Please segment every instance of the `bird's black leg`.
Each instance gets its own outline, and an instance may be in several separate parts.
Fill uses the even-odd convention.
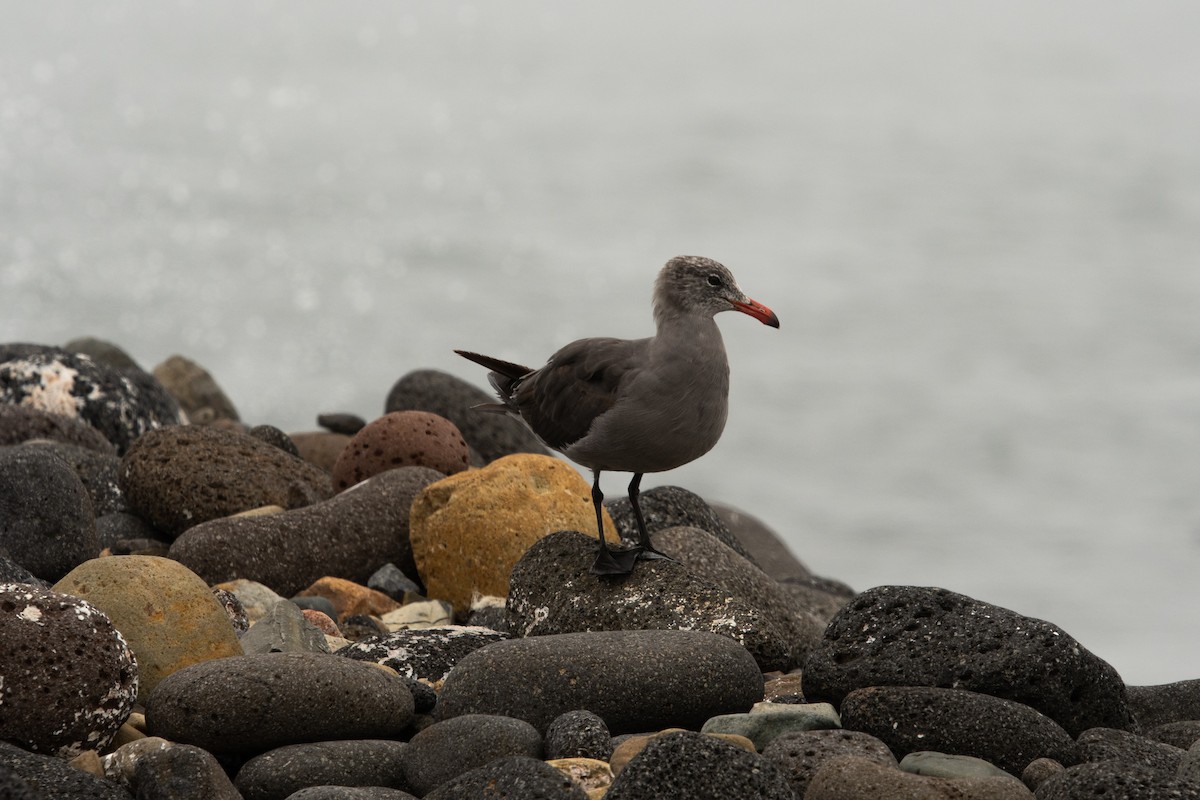
[[[635,473],[628,487],[628,494],[638,527],[640,550],[637,557],[645,560],[658,559],[673,561],[670,557],[654,548],[651,542],[638,501],[640,490],[640,482],[644,473]]]
[[[612,550],[608,547],[604,533],[602,511],[603,495],[599,486],[600,471],[595,469],[592,491],[592,498],[595,509],[600,548],[598,555],[590,570],[593,575],[625,575],[632,572],[638,553],[636,549],[631,550],[617,551]]]

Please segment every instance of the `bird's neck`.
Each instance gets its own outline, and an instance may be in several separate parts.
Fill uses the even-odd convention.
[[[725,350],[719,329],[713,317],[665,313],[656,314],[657,331],[653,345],[656,349],[663,348],[688,357],[706,359],[725,359]]]

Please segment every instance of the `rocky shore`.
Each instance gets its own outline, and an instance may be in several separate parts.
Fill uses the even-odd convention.
[[[670,486],[642,494],[654,545],[675,560],[641,562],[631,576],[597,578],[587,572],[596,548],[589,484],[511,419],[470,411],[490,395],[447,374],[423,369],[398,379],[374,421],[339,413],[320,417],[320,431],[290,432],[242,423],[232,402],[203,368],[178,356],[146,372],[115,345],[88,339],[62,346],[0,346],[0,798],[202,798],[260,800],[539,798],[786,798],[790,800],[1200,798],[1200,679],[1159,686],[1127,686],[1109,664],[1057,626],[941,588],[885,585],[860,592],[811,572],[753,517]],[[608,535],[631,538],[634,524],[627,500],[607,504]]]

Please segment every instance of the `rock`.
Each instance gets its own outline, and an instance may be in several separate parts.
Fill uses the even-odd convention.
[[[339,616],[334,604],[329,598],[322,596],[313,596],[295,595],[288,601],[303,611],[314,610],[326,615],[332,620],[336,619]]]
[[[403,768],[402,757],[408,746],[402,742],[386,740],[347,740],[318,742],[284,746],[251,758],[238,771],[235,783],[244,800],[281,800],[305,788],[335,785],[350,787],[386,787],[401,790],[407,789]]]
[[[86,356],[51,347],[36,345],[0,345],[0,404],[22,405],[81,420],[97,429],[122,453],[140,436],[148,431],[181,423],[182,417],[175,401],[152,376],[139,370],[119,370],[97,362]]]
[[[792,597],[794,602],[827,625],[841,608],[854,596],[854,592],[844,585],[831,580],[814,576],[809,578],[790,577],[779,581],[780,589]]]
[[[226,591],[233,595],[240,607],[241,615],[245,617],[248,623],[252,624],[265,617],[277,604],[285,599],[265,585],[242,578],[213,586],[214,592]],[[238,611],[234,610],[235,617]]]
[[[360,640],[338,650],[336,655],[383,665],[403,676],[439,684],[462,658],[484,646],[508,638],[505,634],[482,628],[448,626],[444,627],[397,631]]]
[[[905,755],[899,765],[901,770],[913,774],[954,779],[963,778],[986,778],[990,777],[1013,778],[1014,776],[985,760],[971,756],[946,754],[932,751],[914,751]]]
[[[293,441],[301,458],[327,472],[331,473],[342,452],[351,440],[350,436],[338,433],[320,432],[298,432],[289,434],[289,438]]]
[[[548,456],[522,454],[505,457],[479,470],[464,471],[427,486],[412,503],[410,537],[417,569],[430,597],[449,601],[457,610],[467,609],[474,594],[505,596],[508,592],[509,573],[528,548],[544,536],[556,530],[573,529],[594,535],[596,525],[589,484],[570,465]],[[606,534],[615,542],[615,533],[606,521]],[[406,564],[395,561],[403,570]]]
[[[331,615],[327,612],[308,608],[301,608],[302,617],[322,634],[326,637],[342,637],[342,633]],[[328,652],[328,646],[323,650]]]
[[[1147,686],[1128,686],[1129,705],[1133,715],[1143,729],[1152,728],[1166,723],[1193,720],[1200,720],[1200,679],[1191,679],[1172,683]]]
[[[223,608],[236,634],[240,637],[249,629],[250,624],[244,607],[236,594],[228,590],[214,587],[212,591],[214,597]]]
[[[172,355],[153,369],[153,375],[176,400],[191,422],[198,424],[209,424],[217,420],[239,421],[239,416],[233,404],[208,371],[195,362],[180,355]]]
[[[25,568],[12,559],[5,548],[0,547],[0,584],[13,583],[28,583],[48,589],[48,583],[36,577]]]
[[[806,702],[801,688],[802,675],[798,670],[789,673],[767,678],[764,688],[764,698],[766,702],[784,704],[802,704]]]
[[[1019,781],[1011,777],[970,778],[952,779],[915,775],[859,757],[849,756],[830,760],[821,765],[810,781],[804,800],[900,800],[1029,800],[1034,796]]]
[[[716,585],[758,609],[766,616],[772,617],[776,627],[787,635],[790,646],[790,666],[800,666],[822,638],[827,622],[797,603],[794,598],[757,566],[703,530],[690,527],[671,527],[652,535],[652,541],[659,550],[681,562],[692,575]]]
[[[496,402],[495,397],[449,374],[434,370],[419,370],[408,373],[393,385],[386,398],[384,413],[411,410],[431,412],[450,420],[460,431],[470,446],[488,463],[516,453],[530,453],[548,455],[548,451],[525,425],[506,415],[486,413],[473,409],[476,405]]]
[[[91,500],[94,516],[99,516],[126,511],[126,505],[119,489],[118,478],[120,459],[113,453],[102,453],[75,445],[53,442],[30,442],[24,446],[46,450],[57,456],[75,471]]]
[[[332,492],[327,473],[247,434],[205,426],[179,426],[150,432],[136,441],[121,462],[120,485],[130,508],[160,530],[175,537],[197,524],[268,505],[297,509],[328,498]]]
[[[788,780],[798,798],[804,797],[810,781],[818,769],[827,762],[837,758],[852,756],[892,768],[896,767],[896,760],[887,746],[877,738],[861,732],[836,729],[794,731],[780,735],[762,750],[763,757],[778,767]]]
[[[1144,766],[1118,761],[1103,761],[1081,764],[1070,767],[1046,779],[1037,789],[1036,800],[1092,800],[1099,797],[1105,800],[1194,800],[1200,796],[1200,791],[1195,783],[1181,781]]]
[[[285,800],[419,800],[415,796],[401,790],[375,786],[369,787],[322,786],[303,789],[288,796]]]
[[[98,363],[120,370],[142,371],[142,367],[121,347],[109,341],[90,336],[75,338],[62,345],[62,349],[68,352],[85,355]]]
[[[208,800],[243,800],[214,756],[205,750],[187,744],[177,744],[172,746],[149,752],[137,762],[133,785],[139,798],[153,798],[157,800],[192,800],[199,797]]]
[[[30,751],[70,758],[86,750],[105,748],[130,713],[137,694],[137,666],[126,642],[103,613],[82,599],[26,584],[0,584],[0,640],[6,644],[0,650],[0,738]]]
[[[1148,767],[1162,774],[1174,775],[1186,750],[1125,731],[1105,728],[1094,728],[1083,732],[1077,739],[1079,760],[1089,762],[1116,760]]]
[[[702,733],[723,733],[744,736],[752,741],[757,751],[761,751],[777,737],[793,732],[821,729],[833,729],[841,727],[838,715],[831,705],[825,703],[800,705],[757,703],[748,713],[716,716],[706,721],[701,729]]]
[[[54,586],[54,591],[82,598],[104,612],[121,633],[136,658],[139,678],[138,701],[143,702],[163,678],[182,668],[201,661],[242,654],[242,648],[226,613],[203,580],[179,563],[168,559],[149,556],[118,556],[90,560],[75,568]]]
[[[730,639],[706,632],[658,630],[654,631],[603,631],[534,637],[493,643],[468,654],[451,669],[440,694],[437,715],[441,720],[472,713],[498,714],[524,719],[542,731],[563,712],[580,709],[590,710],[600,716],[615,734],[673,727],[698,727],[711,716],[745,710],[762,698],[762,676],[749,653]]]
[[[304,653],[270,653],[206,661],[173,673],[160,683],[148,699],[145,710],[148,733],[174,741],[194,744],[215,753],[256,754],[288,744],[339,739],[398,738],[413,718],[413,698],[404,679],[378,667],[328,655]]]
[[[64,800],[133,800],[133,795],[120,785],[94,776],[72,767],[62,758],[31,753],[4,741],[0,741],[0,795],[7,800]],[[28,791],[29,795],[21,795],[22,791]]]
[[[447,627],[454,625],[454,616],[452,607],[445,601],[435,600],[433,601],[418,601],[410,602],[382,615],[380,620],[386,631]],[[468,624],[481,627],[473,622]]]
[[[542,741],[539,732],[527,722],[509,717],[483,714],[469,714],[437,722],[414,735],[401,755],[408,786],[416,795],[424,796],[449,780],[504,756],[541,757]]]
[[[50,450],[33,445],[0,448],[0,544],[16,562],[38,577],[50,581],[57,580],[78,564],[99,554],[100,549],[92,503],[84,486],[73,469]]]
[[[162,540],[161,535],[141,518],[126,512],[115,512],[96,517],[95,521],[97,534],[102,551],[109,550],[115,555],[138,555],[157,554],[159,549],[164,556],[171,542]],[[155,549],[156,553],[132,552],[136,549],[141,550]]]
[[[692,800],[724,800],[735,797],[773,798],[792,800],[795,796],[785,776],[772,762],[756,754],[706,735],[685,731],[656,738],[622,769],[605,796],[606,800],[657,800],[672,797],[686,797]]]
[[[778,535],[760,519],[740,509],[717,503],[710,503],[709,506],[732,536],[750,555],[751,562],[757,565],[773,579],[779,581],[790,578],[811,579],[812,573],[791,551]]]
[[[567,759],[582,758],[606,761],[611,757],[613,749],[611,735],[602,718],[590,711],[584,710],[573,710],[561,714],[553,720],[547,728],[544,744],[545,758],[550,759]]]
[[[701,498],[688,490],[675,486],[664,486],[647,490],[639,495],[639,505],[643,514],[648,533],[653,534],[669,528],[680,527],[697,528],[707,532],[745,558],[752,564],[759,566],[744,545],[734,537],[719,515]],[[622,538],[636,542],[639,536],[631,505],[627,497],[608,502],[606,506]]]
[[[448,420],[435,414],[419,411],[405,411],[387,414],[371,422],[355,434],[341,453],[332,470],[333,485],[336,491],[342,491],[385,470],[406,466],[427,467],[448,476],[469,468],[469,449],[459,430]]]
[[[420,586],[406,575],[400,568],[393,564],[388,563],[383,565],[370,576],[367,581],[367,587],[383,593],[395,600],[402,603],[410,601],[413,596],[420,594],[422,590]]]
[[[108,455],[116,455],[116,447],[98,430],[77,417],[57,414],[30,406],[0,403],[0,446],[17,445],[33,440],[48,440],[77,446],[95,452]]]
[[[318,415],[317,424],[327,431],[348,436],[352,436],[359,432],[367,424],[366,420],[357,415],[349,413],[326,413]]]
[[[671,734],[684,732],[684,729],[672,727],[651,733],[626,735],[614,739],[615,748],[609,762],[614,775],[618,775],[621,771],[653,741]],[[751,753],[756,752],[753,742],[745,737],[734,734],[718,733],[705,733],[704,735],[727,743]]]
[[[298,606],[285,600],[276,604],[268,614],[253,625],[241,638],[241,646],[246,654],[265,653],[329,653],[330,649],[325,638],[325,633],[307,619]]]
[[[506,798],[526,800],[587,800],[587,795],[560,771],[542,761],[525,756],[505,756],[453,778],[425,796],[425,800],[466,800],[470,798]]]
[[[1049,758],[1039,758],[1031,762],[1022,773],[1021,778],[1023,784],[1033,792],[1046,780],[1064,770],[1065,768],[1060,762]]]
[[[524,637],[594,630],[670,629],[719,633],[746,647],[763,671],[791,668],[794,660],[790,632],[778,626],[775,615],[768,614],[720,587],[692,575],[684,565],[666,560],[640,561],[632,574],[617,579],[589,574],[596,552],[595,541],[571,530],[553,533],[532,546],[511,571],[508,606],[510,628]]]
[[[251,436],[267,444],[298,458],[302,457],[296,445],[287,434],[277,427],[269,425],[258,425],[251,428],[246,432]]]
[[[384,563],[413,564],[409,540],[409,507],[415,494],[441,476],[432,470],[413,467],[388,471],[326,501],[275,515],[212,520],[186,531],[171,547],[171,557],[178,559],[210,583],[220,583],[244,577],[268,585],[277,592],[291,596],[323,577],[332,576],[363,583]]]
[[[603,760],[584,758],[561,758],[559,759],[547,759],[546,763],[558,770],[570,779],[572,783],[583,790],[589,798],[601,798],[611,785],[614,777],[611,767],[607,762]]]
[[[866,732],[885,742],[897,756],[917,751],[933,750],[941,753],[973,756],[987,760],[1014,776],[1018,776],[1033,759],[1048,756],[1064,763],[1076,763],[1075,743],[1059,725],[1028,706],[996,697],[963,690],[922,687],[879,686],[853,691],[840,706],[844,728]]]
[[[1177,747],[1187,750],[1200,740],[1200,720],[1188,720],[1161,724],[1145,731],[1145,737]]]
[[[809,701],[826,701],[837,705],[854,689],[873,686],[947,687],[987,694],[1028,705],[1055,721],[1073,736],[1093,726],[1128,728],[1133,724],[1123,683],[1115,670],[1055,625],[942,589],[921,587],[885,586],[865,591],[845,606],[832,620],[821,643],[804,665],[804,692]]]
[[[379,617],[400,607],[402,605],[383,593],[346,579],[326,576],[319,579],[296,595],[300,597],[323,597],[331,602],[337,619],[364,614]]]

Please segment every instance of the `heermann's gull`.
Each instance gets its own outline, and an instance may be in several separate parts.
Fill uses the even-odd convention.
[[[745,296],[726,267],[706,257],[678,256],[667,263],[657,277],[653,297],[656,336],[640,339],[592,338],[577,340],[557,351],[540,370],[457,349],[456,353],[491,370],[488,377],[503,403],[476,406],[484,410],[504,412],[520,418],[548,446],[593,471],[593,496],[601,550],[591,570],[597,575],[630,573],[637,558],[663,557],[651,545],[638,502],[639,484],[644,473],[670,470],[699,458],[716,444],[726,423],[729,368],[722,338],[713,316],[730,309],[745,313],[776,329],[780,321],[769,308]],[[640,546],[627,550],[610,550],[602,528],[600,477],[602,471],[633,472],[628,493],[639,531]]]

